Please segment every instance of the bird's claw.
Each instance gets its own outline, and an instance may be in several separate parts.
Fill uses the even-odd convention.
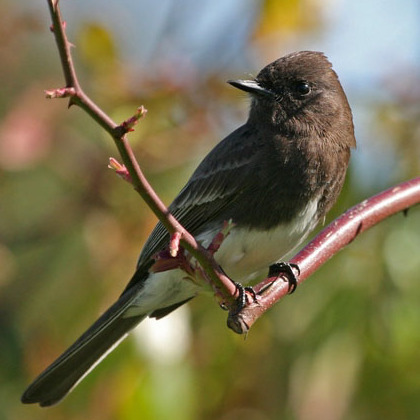
[[[268,277],[280,276],[280,274],[286,274],[288,278],[288,294],[292,294],[296,289],[298,284],[298,280],[293,270],[294,268],[298,273],[298,277],[300,274],[300,269],[297,264],[284,262],[281,262],[270,265],[269,270]]]
[[[249,286],[245,287],[240,284],[241,283],[235,282],[234,283],[236,288],[238,292],[238,297],[236,300],[236,304],[233,310],[231,308],[231,314],[236,314],[240,312],[247,304],[247,293],[252,296],[253,302],[257,302],[257,294],[252,287]]]

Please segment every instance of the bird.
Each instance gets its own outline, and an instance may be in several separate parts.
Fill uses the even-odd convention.
[[[255,78],[227,81],[230,85],[247,93],[250,97],[249,116],[245,123],[219,142],[202,161],[169,207],[170,213],[206,248],[228,220],[232,222],[231,230],[213,257],[228,276],[238,282],[247,283],[272,264],[281,260],[300,245],[333,206],[343,186],[351,152],[356,146],[352,114],[347,98],[331,63],[323,53],[315,51],[300,51],[283,56],[264,67]],[[115,303],[62,354],[32,382],[20,398],[23,403],[37,403],[43,407],[58,403],[146,317],[160,319],[190,300],[206,288],[201,282],[190,280],[180,268],[156,273],[152,269],[156,255],[168,248],[170,235],[159,221],[142,248],[133,277]]]

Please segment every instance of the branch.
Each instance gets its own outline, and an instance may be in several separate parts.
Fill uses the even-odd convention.
[[[298,265],[300,270],[297,283],[301,283],[343,248],[349,244],[359,235],[390,216],[402,211],[406,212],[408,208],[420,203],[420,176],[390,188],[352,207],[322,230],[310,243],[291,259],[289,263]],[[246,333],[257,319],[283,297],[288,293],[289,280],[285,274],[277,278],[266,278],[254,288],[256,297],[238,313],[230,314],[227,325],[237,333]]]
[[[234,304],[238,293],[235,285],[225,274],[213,258],[212,254],[195,241],[194,237],[174,218],[148,182],[141,169],[135,157],[127,138],[127,133],[133,130],[133,126],[145,115],[146,111],[144,107],[138,108],[136,114],[119,125],[117,124],[85,94],[80,85],[77,76],[71,53],[71,44],[68,40],[65,30],[66,25],[62,19],[57,0],[47,0],[52,20],[51,29],[54,35],[59,53],[65,80],[66,86],[62,88],[45,91],[47,98],[70,98],[69,106],[76,105],[83,109],[88,114],[103,128],[111,135],[124,163],[124,170],[120,168],[121,172],[128,171],[127,175],[123,175],[124,179],[128,180],[165,227],[171,235],[181,236],[180,243],[201,265],[214,289],[217,296],[221,298],[228,307]],[[119,165],[114,159],[110,164],[113,169]]]

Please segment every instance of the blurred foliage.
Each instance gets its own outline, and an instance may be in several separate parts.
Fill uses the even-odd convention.
[[[319,27],[320,19],[320,8],[318,2],[303,0],[266,0],[263,4],[263,12],[261,21],[257,32],[258,36],[270,36],[278,31],[295,33],[296,30],[301,31],[310,30]]]
[[[141,246],[156,220],[132,189],[107,169],[108,156],[118,157],[110,139],[80,109],[67,109],[64,100],[45,101],[41,91],[63,85],[57,54],[48,27],[47,11],[32,14],[8,1],[0,4],[2,42],[0,49],[2,89],[0,104],[0,419],[119,419],[219,419],[223,420],[310,419],[413,419],[420,411],[420,369],[417,357],[420,340],[420,288],[419,284],[420,214],[418,207],[396,216],[369,231],[334,258],[293,295],[282,301],[256,324],[246,339],[236,336],[225,327],[226,316],[209,296],[201,296],[163,321],[145,323],[61,404],[49,409],[21,405],[18,398],[26,385],[92,322],[117,297],[131,275]],[[83,87],[117,122],[129,117],[141,103],[150,111],[130,137],[140,162],[161,197],[169,203],[203,155],[221,138],[245,118],[246,101],[212,74],[193,79],[194,68],[184,74],[184,82],[174,81],[175,67],[167,67],[165,72],[135,72],[130,63],[122,62],[112,29],[93,21],[83,23],[73,37],[75,56]],[[413,80],[400,77],[396,86],[393,73],[384,83],[388,99],[372,104],[375,125],[388,134],[382,141],[393,151],[392,167],[383,168],[397,182],[419,175],[420,143],[418,72]],[[249,34],[249,42],[264,41],[281,29],[289,31],[322,31],[321,2],[268,0],[262,3],[254,34]],[[352,166],[342,195],[329,220],[367,196]],[[374,193],[384,186],[380,183],[370,192]],[[157,342],[156,333],[163,333]]]

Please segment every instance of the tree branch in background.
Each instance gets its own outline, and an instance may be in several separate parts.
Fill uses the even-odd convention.
[[[146,114],[145,107],[139,107],[136,113],[121,124],[117,124],[92,101],[83,91],[78,81],[70,50],[71,46],[66,35],[57,0],[48,0],[49,7],[53,24],[51,28],[54,34],[62,65],[66,86],[62,88],[46,91],[47,98],[70,98],[69,106],[77,105],[90,115],[95,121],[111,135],[121,156],[123,164],[118,163],[114,158],[110,159],[110,166],[120,176],[131,184],[162,223],[171,235],[170,252],[173,257],[176,253],[179,244],[184,248],[196,259],[203,269],[207,279],[217,295],[229,309],[228,326],[237,333],[246,333],[256,320],[268,309],[289,292],[290,274],[285,273],[277,277],[268,277],[254,287],[255,293],[247,292],[245,298],[245,306],[238,311],[236,300],[239,296],[238,288],[223,272],[212,256],[216,250],[203,248],[170,213],[148,182],[135,158],[127,138],[127,133],[133,130],[133,126]],[[300,270],[296,275],[298,283],[302,282],[340,250],[350,243],[361,233],[388,217],[420,202],[420,178],[415,178],[368,199],[350,209],[326,228],[290,261],[291,264],[298,264]]]

